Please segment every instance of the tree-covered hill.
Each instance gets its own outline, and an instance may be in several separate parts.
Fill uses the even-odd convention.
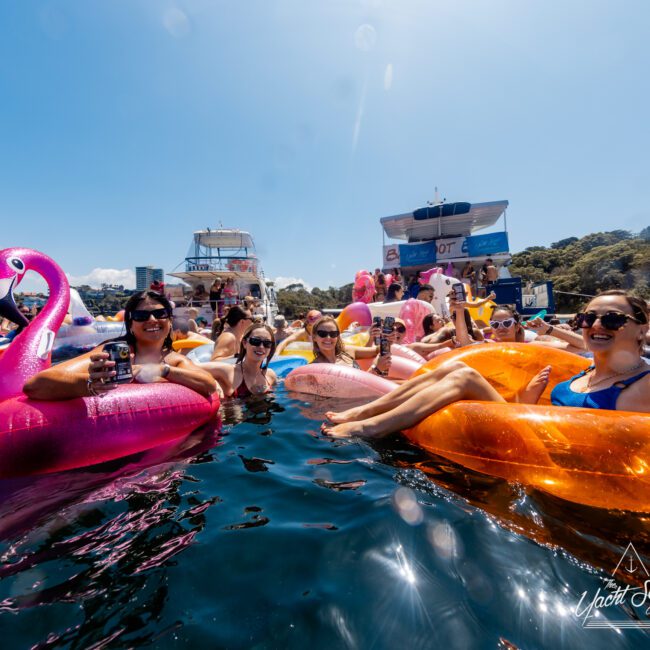
[[[609,289],[621,289],[632,290],[640,296],[650,300],[650,226],[637,235],[623,230],[591,234],[581,238],[572,237],[554,243],[549,247],[530,247],[512,256],[510,271],[513,276],[521,276],[524,281],[553,280],[556,292],[557,311],[573,311],[584,303],[584,298],[562,294],[561,292],[590,295]]]

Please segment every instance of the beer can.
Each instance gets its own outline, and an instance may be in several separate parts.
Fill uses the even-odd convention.
[[[125,342],[116,341],[108,343],[103,346],[103,351],[109,354],[109,360],[114,361],[116,375],[106,379],[106,383],[130,383],[133,379],[129,345]]]

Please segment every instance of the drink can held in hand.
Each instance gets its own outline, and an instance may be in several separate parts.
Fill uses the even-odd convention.
[[[116,375],[105,379],[106,383],[131,383],[133,379],[129,345],[124,342],[112,342],[103,345],[103,351],[109,354],[109,360],[114,361]]]

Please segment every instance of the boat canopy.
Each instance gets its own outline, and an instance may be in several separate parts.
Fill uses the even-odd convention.
[[[428,241],[445,237],[469,236],[476,231],[494,225],[503,214],[508,206],[508,200],[470,204],[465,202],[453,203],[444,203],[423,207],[408,213],[380,218],[380,221],[386,234],[389,238],[414,242]]]
[[[207,229],[194,232],[194,239],[193,246],[198,246],[210,248],[255,249],[251,235],[247,232],[234,229],[221,229],[213,230]]]

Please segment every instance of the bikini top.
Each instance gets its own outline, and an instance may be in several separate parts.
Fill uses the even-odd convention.
[[[232,395],[233,398],[244,398],[248,397],[252,395],[259,395],[268,392],[269,388],[269,384],[266,375],[264,375],[265,383],[265,387],[264,391],[258,392],[253,393],[248,387],[242,370],[242,380],[241,382],[234,391]]]
[[[634,383],[650,373],[650,370],[645,370],[638,374],[630,378],[619,381],[607,388],[601,390],[584,393],[579,393],[572,390],[570,386],[573,381],[585,375],[588,369],[566,381],[558,384],[554,387],[551,393],[551,403],[556,406],[563,406],[598,409],[612,410],[616,410],[616,402],[621,392]]]

